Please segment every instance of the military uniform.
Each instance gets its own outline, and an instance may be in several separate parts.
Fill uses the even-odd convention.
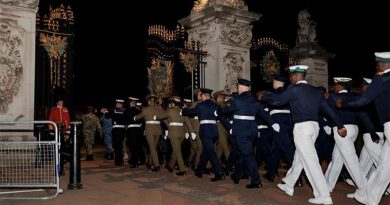
[[[222,155],[224,155],[225,159],[228,159],[230,154],[230,152],[228,140],[228,132],[220,121],[220,119],[217,120],[218,133],[218,137],[216,149],[218,159],[221,159]],[[227,95],[224,90],[216,92],[213,95],[214,98],[217,102],[217,98],[221,96],[225,99],[225,95],[226,97]],[[218,105],[218,106],[225,107],[226,105],[225,101],[223,104]]]
[[[344,125],[347,130],[347,134],[344,138],[340,136],[337,131],[337,127],[334,127],[333,129],[335,144],[332,155],[332,160],[325,174],[325,177],[329,187],[329,191],[332,191],[336,183],[341,171],[344,164],[354,180],[357,187],[361,190],[365,188],[367,181],[360,167],[354,144],[358,134],[358,128],[357,124],[358,117],[361,119],[365,126],[369,126],[369,130],[373,131],[373,126],[365,112],[361,112],[353,111],[345,109],[336,109],[336,99],[340,99],[344,102],[348,102],[355,98],[345,89],[333,94],[329,98],[328,102],[331,108],[333,108],[336,114],[341,121]],[[347,88],[347,86],[343,84],[349,83],[352,79],[348,78],[334,78],[335,84],[340,84]]]
[[[370,178],[367,183],[366,192],[361,194],[355,193],[354,198],[363,203],[370,204],[379,204],[382,196],[390,182],[390,111],[390,68],[386,68],[383,73],[376,75],[372,80],[372,82],[365,92],[355,101],[347,102],[342,105],[345,107],[361,107],[373,102],[374,102],[381,123],[384,127],[384,134],[387,139],[383,145],[379,165]],[[381,53],[375,53],[376,61],[379,62],[390,63],[390,52],[385,52]]]
[[[164,112],[159,115],[157,115],[157,119],[167,119],[168,133],[169,137],[173,151],[171,158],[168,164],[169,169],[173,169],[177,161],[179,169],[178,175],[185,175],[185,168],[184,161],[182,156],[181,147],[185,134],[185,126],[189,132],[195,135],[194,131],[187,117],[180,116],[181,109],[175,106],[175,107],[170,108]],[[179,100],[180,103],[180,99]]]
[[[248,171],[250,176],[251,183],[246,186],[248,188],[258,188],[262,187],[262,186],[258,171],[258,167],[256,163],[253,151],[253,145],[257,139],[258,135],[257,123],[255,119],[256,115],[260,117],[265,120],[270,117],[268,115],[264,110],[264,107],[260,105],[258,101],[253,97],[249,91],[246,91],[232,97],[230,105],[224,109],[220,109],[220,114],[233,114],[232,135],[236,136],[237,143],[240,153],[240,157],[242,157],[242,160],[240,160],[239,167],[235,173],[235,177],[236,183],[245,167]],[[246,86],[249,90],[250,83],[248,80],[242,79],[238,79],[239,86]],[[270,123],[271,125],[274,123]]]
[[[149,105],[143,108],[140,114],[136,115],[134,118],[135,121],[142,119],[144,119],[145,123],[145,133],[148,144],[149,145],[150,155],[151,160],[149,160],[153,165],[154,166],[153,170],[156,171],[160,170],[160,166],[158,157],[157,152],[157,147],[159,139],[162,134],[162,131],[160,121],[155,120],[153,117],[157,115],[157,116],[162,114],[159,113],[162,111],[153,104],[149,104]],[[147,96],[147,99],[154,98],[156,97],[154,96]]]
[[[142,112],[142,111],[135,107],[130,107],[126,109],[126,114],[128,121],[126,132],[126,138],[127,146],[129,147],[130,151],[130,158],[128,162],[129,162],[130,167],[134,168],[138,166],[138,162],[140,162],[143,153],[142,149],[142,145],[143,131],[144,131],[142,122],[140,121],[136,121],[135,122],[134,117]]]
[[[51,108],[49,116],[49,120],[54,122],[57,124],[59,131],[59,137],[61,142],[60,151],[61,156],[60,157],[60,175],[64,175],[64,166],[70,155],[69,156],[70,151],[69,146],[69,141],[65,139],[65,135],[69,135],[70,133],[70,117],[68,108],[67,108],[63,106],[57,106]],[[49,129],[53,129],[53,125],[49,125]],[[58,99],[57,102],[62,100],[63,99]]]
[[[127,123],[127,119],[124,112],[126,110],[123,108],[116,108],[108,112],[106,117],[111,118],[113,126],[112,127],[112,131],[113,145],[115,153],[114,157],[115,159],[115,165],[118,166],[122,166],[123,164],[123,144],[125,137],[126,133],[125,132],[125,126]],[[120,103],[123,104],[125,100],[120,99],[116,99],[116,103]]]
[[[98,131],[99,135],[102,135],[102,128],[99,122],[99,120],[97,116],[93,113],[89,113],[82,116],[83,130],[84,143],[86,147],[87,156],[87,160],[92,160],[93,158],[93,145],[95,140],[95,136],[96,130]]]
[[[308,199],[310,203],[328,204],[332,204],[332,201],[326,181],[322,172],[314,145],[319,132],[318,117],[318,112],[321,109],[336,122],[339,128],[342,128],[342,125],[333,111],[325,101],[322,95],[321,90],[312,86],[307,84],[307,81],[301,80],[294,85],[290,85],[287,90],[280,95],[276,97],[267,96],[263,97],[263,101],[272,106],[280,106],[289,103],[290,108],[294,125],[293,133],[296,149],[292,166],[287,173],[286,177],[281,180],[286,184],[278,184],[278,188],[282,190],[287,194],[292,196],[294,191],[294,186],[302,171],[303,168],[312,186],[315,198]],[[302,65],[297,66],[290,66],[290,72],[306,72],[308,66]]]
[[[198,177],[202,177],[202,174],[208,160],[210,160],[212,165],[215,176],[211,181],[218,181],[224,179],[223,172],[218,159],[215,152],[214,145],[218,137],[218,129],[216,123],[217,118],[215,114],[217,109],[217,105],[209,99],[203,102],[199,103],[193,108],[190,109],[186,108],[182,110],[182,116],[198,116],[200,121],[200,136],[202,139],[202,152],[200,162],[195,172]],[[201,89],[201,92],[211,94],[212,91],[208,89]]]
[[[200,136],[195,138],[197,139],[189,141],[191,142],[191,148],[190,153],[188,157],[188,162],[190,162],[194,160],[193,164],[195,169],[197,167],[200,161],[200,157],[202,152],[202,144]],[[197,137],[199,134],[200,125],[198,116],[188,116],[189,120],[194,131]],[[197,104],[199,102],[194,102],[191,106],[191,108],[194,108]]]
[[[293,146],[291,140],[292,131],[293,127],[291,119],[291,114],[289,104],[285,104],[280,106],[269,106],[269,110],[270,116],[274,122],[280,124],[280,132],[274,133],[269,167],[267,164],[267,173],[266,178],[273,181],[278,169],[279,164],[282,156],[286,163],[287,163],[287,167],[290,168],[292,164],[293,160],[294,152]],[[272,91],[268,94],[272,97],[276,97],[282,94],[286,90],[282,87],[280,87]],[[285,82],[286,80],[280,77],[274,80]]]

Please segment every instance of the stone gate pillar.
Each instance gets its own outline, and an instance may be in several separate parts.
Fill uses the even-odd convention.
[[[36,16],[39,0],[0,0],[0,121],[29,121],[34,119],[34,96],[35,64],[35,48]],[[1,126],[2,129],[32,129],[32,125],[13,125],[11,126]],[[0,136],[16,134],[18,133],[0,133]]]
[[[252,22],[258,20],[262,15],[249,11],[243,0],[198,0],[195,4],[190,15],[178,21],[188,29],[189,36],[189,40],[200,41],[203,50],[208,53],[204,60],[206,64],[204,75],[204,86],[216,90],[225,90],[229,92],[236,91],[236,79],[239,77],[250,79],[250,51],[252,35]]]

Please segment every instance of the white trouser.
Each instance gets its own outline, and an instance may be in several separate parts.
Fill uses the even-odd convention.
[[[387,139],[383,146],[379,162],[377,168],[372,174],[369,180],[366,188],[367,198],[367,204],[372,205],[378,205],[386,189],[390,182],[390,122],[388,122],[384,124],[384,135]]]
[[[373,167],[375,169],[378,165],[378,164],[383,145],[384,141],[383,136],[383,132],[376,132],[380,138],[379,143],[374,143],[371,138],[371,135],[368,133],[364,133],[363,136],[364,145],[362,148],[359,158],[359,163],[362,169],[363,173],[368,179],[370,175]]]
[[[356,185],[359,190],[364,190],[367,184],[367,180],[364,175],[360,166],[359,162],[354,145],[358,132],[358,127],[355,125],[343,125],[347,130],[347,134],[344,138],[339,135],[337,131],[337,127],[333,127],[334,134],[335,144],[332,155],[332,160],[325,174],[325,177],[329,187],[329,192],[333,191],[334,188],[343,166],[344,163],[346,167]]]
[[[293,189],[294,186],[301,173],[302,169],[304,169],[305,173],[309,180],[312,186],[314,195],[316,198],[321,197],[331,197],[323,174],[320,166],[318,156],[316,152],[314,144],[318,136],[319,131],[319,127],[317,122],[311,121],[306,122],[296,123],[295,122],[293,132],[296,149],[293,162],[291,167],[288,171],[286,177],[282,179],[284,183]]]

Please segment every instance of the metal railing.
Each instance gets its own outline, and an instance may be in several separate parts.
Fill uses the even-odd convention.
[[[59,174],[59,168],[60,154],[59,156],[60,140],[58,126],[53,121],[21,121],[19,122],[0,122],[0,132],[10,132],[10,129],[1,129],[1,126],[22,124],[43,125],[50,125],[54,127],[50,132],[51,139],[48,139],[44,141],[41,140],[42,131],[41,126],[37,137],[37,141],[0,141],[0,199],[48,199],[57,197],[63,191],[60,189]],[[12,130],[15,132],[19,132],[22,130]],[[43,194],[35,193],[37,192],[43,192]],[[29,132],[27,129],[23,132]]]

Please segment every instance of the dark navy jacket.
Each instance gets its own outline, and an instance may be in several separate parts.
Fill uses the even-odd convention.
[[[262,117],[256,116],[256,119],[257,125],[267,125],[269,129],[270,127],[271,129],[272,124],[274,123],[270,116],[269,115],[268,110],[269,110],[263,102],[260,102],[258,101],[260,108],[260,109],[265,110],[263,111],[267,114]]]
[[[330,95],[328,100],[329,106],[333,109],[340,120],[345,126],[347,124],[358,125],[358,121],[362,122],[364,126],[369,132],[373,132],[374,131],[374,127],[367,114],[367,113],[360,110],[354,110],[346,108],[340,109],[336,108],[336,99],[340,99],[344,102],[349,102],[354,100],[355,98],[352,94],[345,92],[341,92],[343,93],[335,93]],[[333,123],[332,126],[334,126]]]
[[[199,120],[199,121],[206,120],[217,120],[217,116],[215,114],[217,109],[217,105],[212,101],[210,100],[206,100],[206,101],[199,103],[193,108],[186,108],[182,110],[182,115],[185,116],[198,116]],[[215,124],[200,124],[200,128],[199,132],[201,137],[216,137],[218,136],[218,132],[217,125]]]
[[[274,122],[279,124],[283,129],[286,128],[291,128],[292,126],[291,113],[274,113],[276,114],[270,115]],[[276,106],[269,106],[269,110],[270,112],[273,110],[290,110],[290,107],[288,103],[285,103],[287,104]],[[277,89],[270,92],[269,93],[270,96],[272,97],[276,97],[282,94],[282,93],[286,91],[287,90],[281,87]]]
[[[383,124],[390,121],[390,71],[382,75],[377,75],[372,79],[372,83],[368,86],[367,90],[355,101],[349,102],[343,104],[344,107],[360,107],[364,106],[368,104],[372,101],[374,101],[377,112],[379,116],[380,122]]]
[[[268,114],[264,111],[264,107],[252,96],[250,92],[244,92],[240,94],[236,94],[231,97],[231,104],[227,107],[219,110],[219,114],[224,115],[229,114],[233,114],[232,135],[236,136],[249,137],[253,137],[257,136],[258,132],[256,120],[248,120],[236,119],[233,115],[244,116],[250,116],[255,118],[257,114],[259,116],[264,120],[270,120],[268,124],[272,125],[273,123]]]
[[[280,95],[275,97],[269,96],[271,95],[264,96],[262,100],[268,104],[273,106],[277,106],[284,105],[289,103],[292,115],[292,119],[294,123],[298,123],[308,121],[314,121],[318,122],[319,118],[318,114],[320,109],[336,123],[338,128],[344,127],[334,112],[329,106],[324,99],[320,89],[307,84],[308,83],[299,83],[295,85],[291,85]]]
[[[119,109],[115,108],[108,113],[107,117],[112,119],[112,122],[113,126],[116,125],[126,125],[128,120],[124,112],[126,111],[123,109]]]

